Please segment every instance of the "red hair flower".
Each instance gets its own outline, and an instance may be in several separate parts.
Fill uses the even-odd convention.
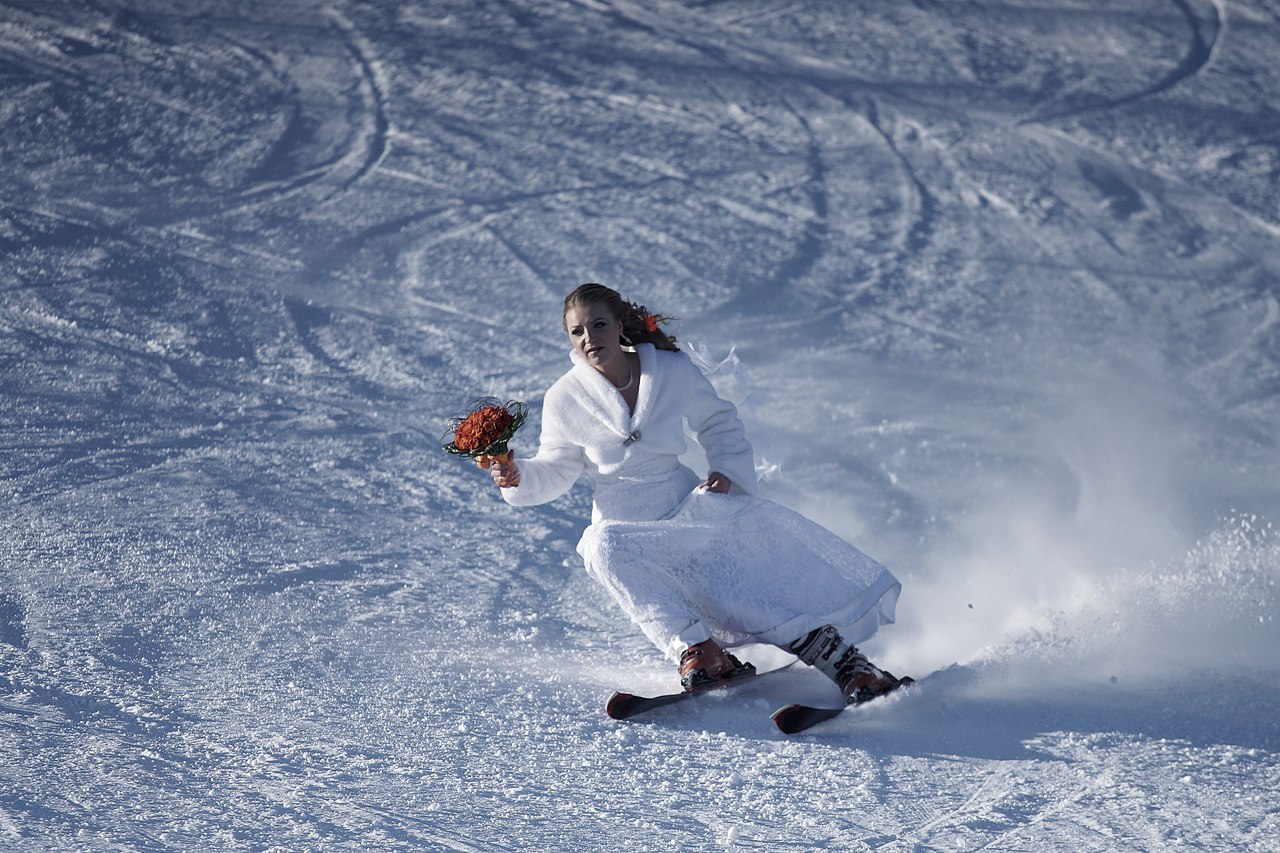
[[[659,319],[654,315],[646,315],[644,318],[645,328],[650,333],[654,333],[658,331],[659,325],[658,327]]]

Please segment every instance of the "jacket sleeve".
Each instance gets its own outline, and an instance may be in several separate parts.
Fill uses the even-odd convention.
[[[563,427],[559,410],[550,392],[544,402],[543,419],[538,451],[532,458],[516,458],[520,479],[519,486],[500,489],[504,501],[513,506],[532,506],[549,502],[563,495],[571,488],[585,468],[585,454],[582,447],[570,441]]]
[[[686,420],[706,455],[710,471],[717,471],[727,476],[736,487],[749,494],[755,494],[756,478],[753,449],[746,437],[745,428],[734,405],[720,397],[708,379],[692,361],[686,358],[687,371],[682,386],[682,391],[687,390]]]

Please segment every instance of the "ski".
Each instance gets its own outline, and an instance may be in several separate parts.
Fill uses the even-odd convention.
[[[681,691],[653,696],[644,696],[622,691],[615,692],[609,698],[606,704],[606,714],[613,719],[625,720],[665,706],[682,702],[706,692],[739,685],[786,669],[794,663],[759,673],[752,664],[747,663],[724,678],[691,691]]]
[[[783,707],[774,712],[771,717],[780,731],[787,734],[798,734],[816,725],[839,715],[848,708],[864,705],[866,701],[837,708],[811,706],[802,704],[791,704]],[[904,676],[894,688],[867,701],[872,701],[895,691],[899,688],[914,684],[914,679]]]
[[[836,717],[844,711],[847,706],[839,708],[818,707],[799,704],[790,704],[779,709],[773,713],[771,717],[780,731],[787,734],[795,734],[803,731],[826,720]]]

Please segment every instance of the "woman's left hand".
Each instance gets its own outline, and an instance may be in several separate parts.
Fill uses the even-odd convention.
[[[732,485],[732,481],[726,476],[720,472],[712,471],[702,485],[705,488],[710,492],[723,494],[728,493]]]

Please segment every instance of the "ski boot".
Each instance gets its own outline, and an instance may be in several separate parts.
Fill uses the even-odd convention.
[[[904,684],[913,683],[909,678],[900,679],[875,665],[855,647],[845,642],[836,629],[828,625],[813,631],[790,645],[788,649],[806,663],[820,670],[835,682],[844,696],[847,704],[857,705],[893,691]]]
[[[679,670],[682,688],[687,692],[703,689],[723,680],[754,672],[756,668],[751,664],[742,662],[724,650],[712,638],[690,647],[683,652],[680,659]]]

